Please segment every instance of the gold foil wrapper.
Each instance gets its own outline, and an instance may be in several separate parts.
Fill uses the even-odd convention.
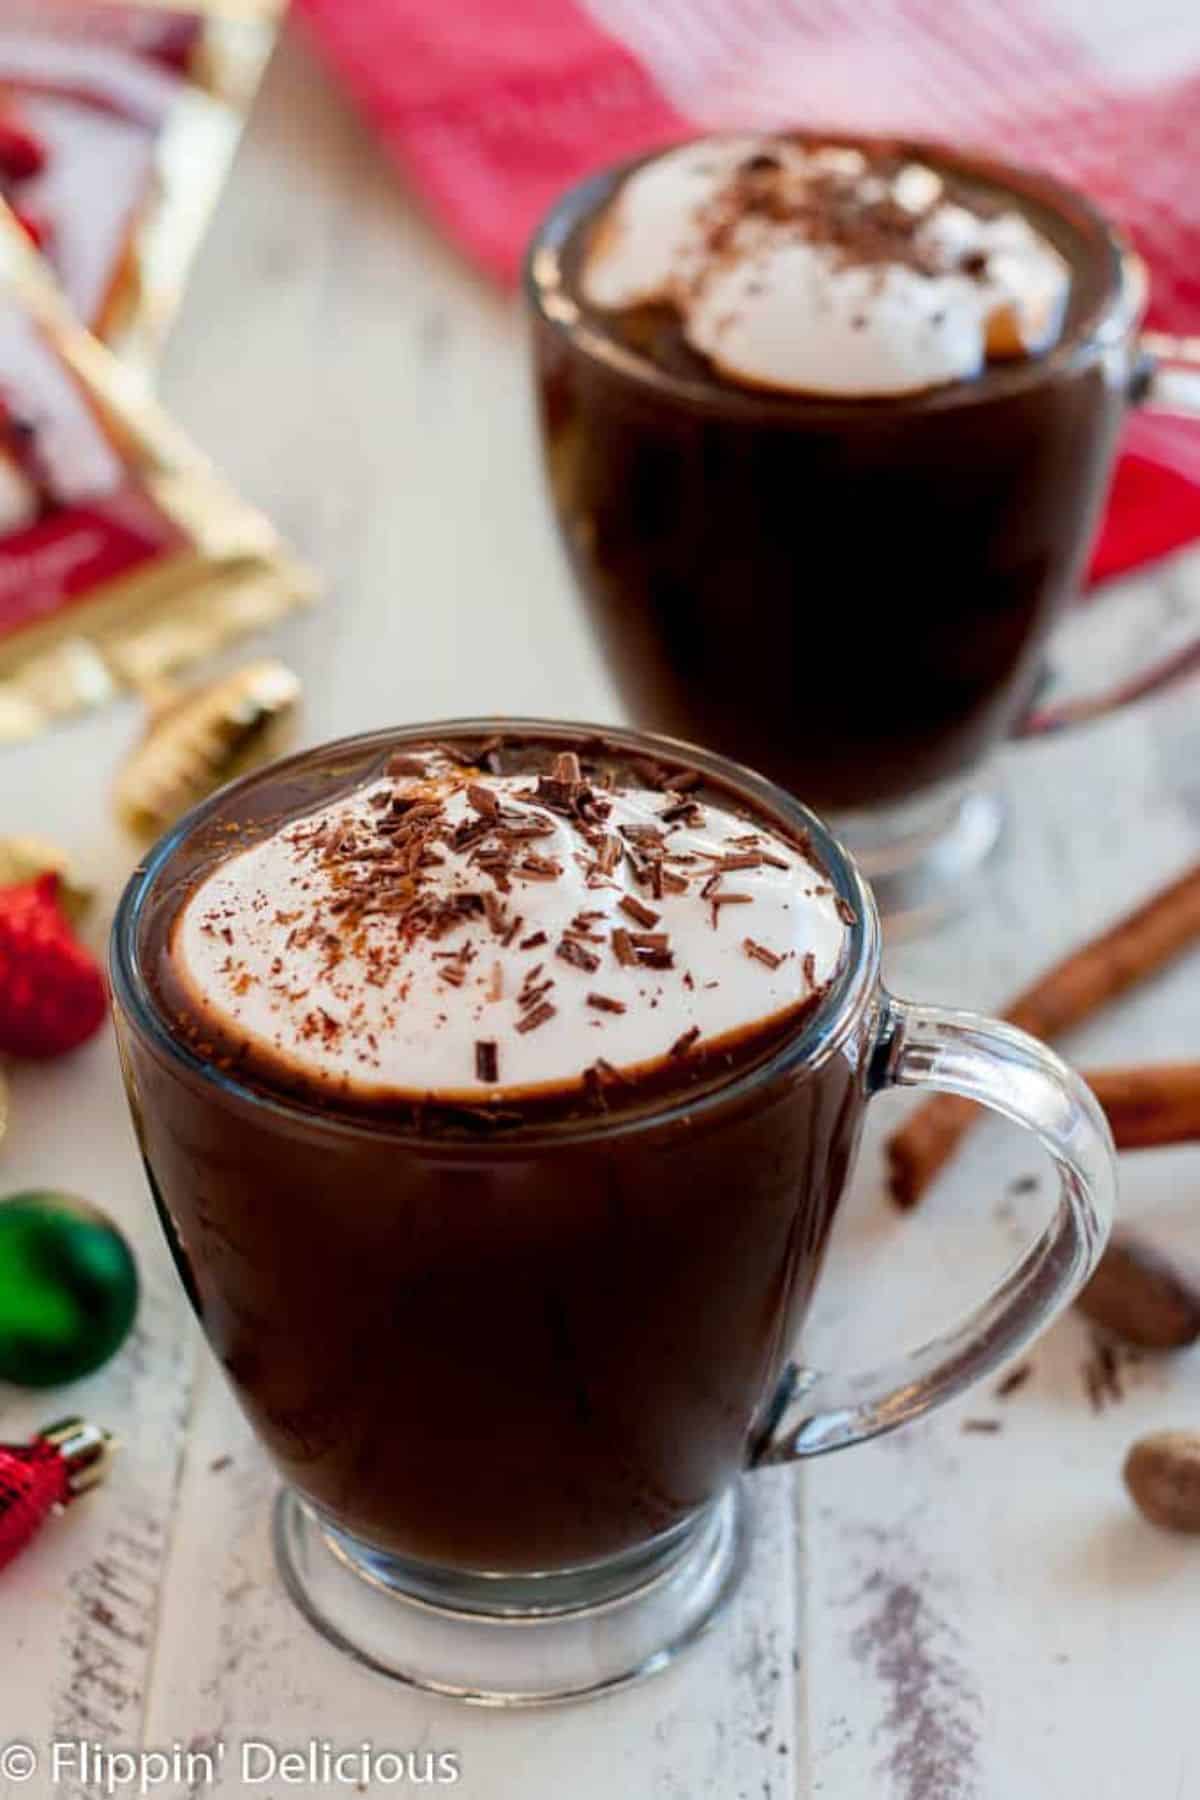
[[[55,720],[106,701],[122,688],[144,689],[232,640],[278,620],[314,593],[311,576],[288,554],[270,523],[238,497],[147,394],[143,382],[75,322],[57,288],[16,223],[0,217],[0,350],[6,377],[0,396],[0,744],[33,735]]]
[[[123,824],[138,837],[149,841],[158,836],[190,808],[227,781],[277,754],[301,698],[301,681],[281,662],[264,658],[162,702],[154,709],[145,735],[119,771],[115,791],[116,810]]]
[[[0,887],[28,883],[47,873],[58,875],[58,900],[73,924],[78,924],[94,899],[94,890],[83,878],[70,854],[51,842],[32,835],[0,837]]]
[[[117,7],[90,0],[5,0],[0,7],[0,93],[3,105],[43,141],[49,159],[46,169],[5,184],[8,199],[31,224],[37,242],[79,321],[147,373],[156,364],[187,273],[228,170],[276,35],[283,0],[204,0],[172,5],[153,0],[123,0]]]

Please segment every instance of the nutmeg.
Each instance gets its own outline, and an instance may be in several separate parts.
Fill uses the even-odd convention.
[[[1075,1304],[1088,1319],[1130,1344],[1149,1349],[1165,1350],[1185,1347],[1200,1338],[1200,1275],[1132,1233],[1120,1233],[1110,1242],[1094,1274]]]
[[[1125,1484],[1137,1507],[1150,1522],[1165,1529],[1187,1533],[1200,1533],[1200,1432],[1164,1430],[1149,1435],[1137,1441],[1127,1455],[1123,1470]]]

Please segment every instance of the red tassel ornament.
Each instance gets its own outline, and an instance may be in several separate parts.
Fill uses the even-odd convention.
[[[51,869],[30,882],[0,887],[0,1052],[26,1058],[47,1058],[74,1048],[98,1031],[108,1011],[104,976],[92,955],[75,937],[60,900],[60,876]]]
[[[103,1480],[110,1459],[111,1443],[108,1433],[78,1418],[68,1418],[44,1429],[28,1445],[0,1444],[0,1570],[10,1563],[34,1538],[49,1515],[66,1507],[76,1498]]]

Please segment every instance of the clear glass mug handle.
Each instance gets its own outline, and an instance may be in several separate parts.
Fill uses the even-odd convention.
[[[1200,668],[1200,598],[1193,609],[1181,613],[1178,594],[1152,590],[1143,597],[1125,595],[1110,608],[1104,598],[1074,608],[1057,632],[1053,645],[1050,693],[1038,700],[1014,731],[1017,737],[1037,736],[1089,721],[1172,685]],[[1136,341],[1128,390],[1130,404],[1200,422],[1200,338],[1144,332]],[[1114,682],[1110,673],[1113,662],[1125,664],[1125,645],[1137,645],[1137,651]]]
[[[1145,331],[1139,339],[1140,355],[1131,392],[1131,400],[1155,410],[1200,421],[1200,337],[1177,336]]]
[[[1073,1298],[1096,1266],[1110,1227],[1116,1192],[1115,1152],[1107,1123],[1088,1087],[1052,1052],[1020,1030],[965,1013],[888,999],[885,1003],[872,1071],[872,1093],[893,1087],[928,1088],[968,1097],[1027,1127],[1049,1152],[1058,1168],[1061,1195],[1053,1217],[997,1286],[974,1311],[954,1327],[887,1364],[854,1377],[838,1378],[790,1364],[776,1397],[772,1416],[752,1455],[753,1466],[777,1464],[847,1446],[894,1429],[942,1404],[1013,1356]]]

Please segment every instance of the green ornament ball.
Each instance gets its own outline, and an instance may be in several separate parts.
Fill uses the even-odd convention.
[[[30,1191],[0,1200],[0,1380],[36,1389],[70,1382],[99,1368],[116,1352],[130,1331],[137,1311],[139,1284],[135,1261],[125,1237],[101,1210],[73,1196],[49,1191]]]

